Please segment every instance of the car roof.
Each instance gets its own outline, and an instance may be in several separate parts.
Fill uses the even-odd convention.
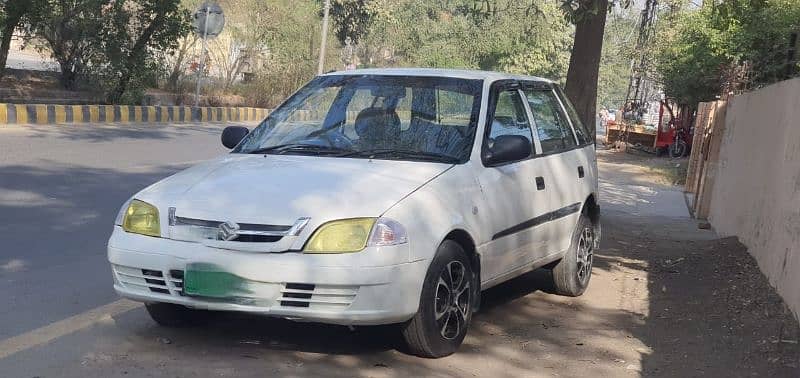
[[[520,75],[489,71],[475,70],[453,69],[427,68],[376,68],[372,69],[361,69],[329,72],[323,76],[346,75],[376,75],[399,76],[418,76],[447,77],[491,81],[512,79],[510,80],[538,81],[540,82],[555,83],[551,80],[534,76]]]

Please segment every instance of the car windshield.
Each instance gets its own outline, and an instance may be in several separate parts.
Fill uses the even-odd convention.
[[[246,137],[233,152],[246,153],[321,155],[339,157],[434,161],[457,163],[468,160],[475,133],[479,110],[482,87],[482,81],[453,78],[365,75],[333,75],[317,77],[287,100]]]

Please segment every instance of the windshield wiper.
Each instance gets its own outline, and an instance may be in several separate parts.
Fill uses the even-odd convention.
[[[352,152],[352,150],[328,146],[298,143],[289,143],[287,144],[283,144],[267,147],[257,149],[247,152],[250,154],[281,154],[289,152],[315,152],[318,154],[323,153],[327,154],[329,153],[333,154],[348,153]]]
[[[385,148],[387,149],[375,149],[356,151],[339,155],[339,157],[384,157],[393,155],[411,159],[433,161],[455,164],[461,161],[460,159],[449,155],[431,152],[408,150]]]

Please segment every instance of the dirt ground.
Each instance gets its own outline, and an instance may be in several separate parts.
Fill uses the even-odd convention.
[[[713,232],[697,229],[695,221],[686,218],[632,217],[623,213],[610,212],[604,219],[605,238],[600,253],[612,269],[618,269],[622,275],[647,280],[648,314],[638,329],[653,353],[642,357],[642,373],[646,376],[777,376],[800,377],[800,353],[797,322],[760,272],[755,261],[735,238],[717,239]],[[685,159],[657,158],[638,154],[604,151],[600,153],[600,166],[606,177],[618,183],[631,182],[635,184],[670,182],[675,175],[669,168],[685,169]],[[630,293],[622,292],[619,299],[627,298]],[[644,295],[632,294],[642,300]],[[639,170],[640,175],[631,175]]]
[[[88,328],[0,360],[0,377],[203,377],[324,376],[349,377],[639,377],[800,377],[800,331],[795,319],[769,285],[744,247],[732,239],[718,239],[712,231],[698,229],[695,221],[685,215],[680,188],[660,183],[657,172],[651,169],[654,159],[600,150],[603,221],[603,237],[589,289],[582,297],[570,298],[552,294],[549,271],[535,271],[489,290],[464,344],[458,354],[438,360],[422,359],[401,352],[391,327],[349,328],[301,323],[243,315],[220,315],[204,328],[166,329],[155,326],[140,307],[104,320]]]

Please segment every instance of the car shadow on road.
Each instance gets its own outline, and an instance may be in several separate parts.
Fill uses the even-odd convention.
[[[226,126],[235,125],[245,126],[252,128],[253,124],[225,123],[150,124],[136,123],[128,124],[80,124],[58,125],[33,125],[21,126],[30,132],[29,136],[33,138],[55,138],[83,142],[109,142],[124,139],[132,140],[173,139],[188,135],[187,131],[191,130],[193,134],[204,133],[218,135]]]

